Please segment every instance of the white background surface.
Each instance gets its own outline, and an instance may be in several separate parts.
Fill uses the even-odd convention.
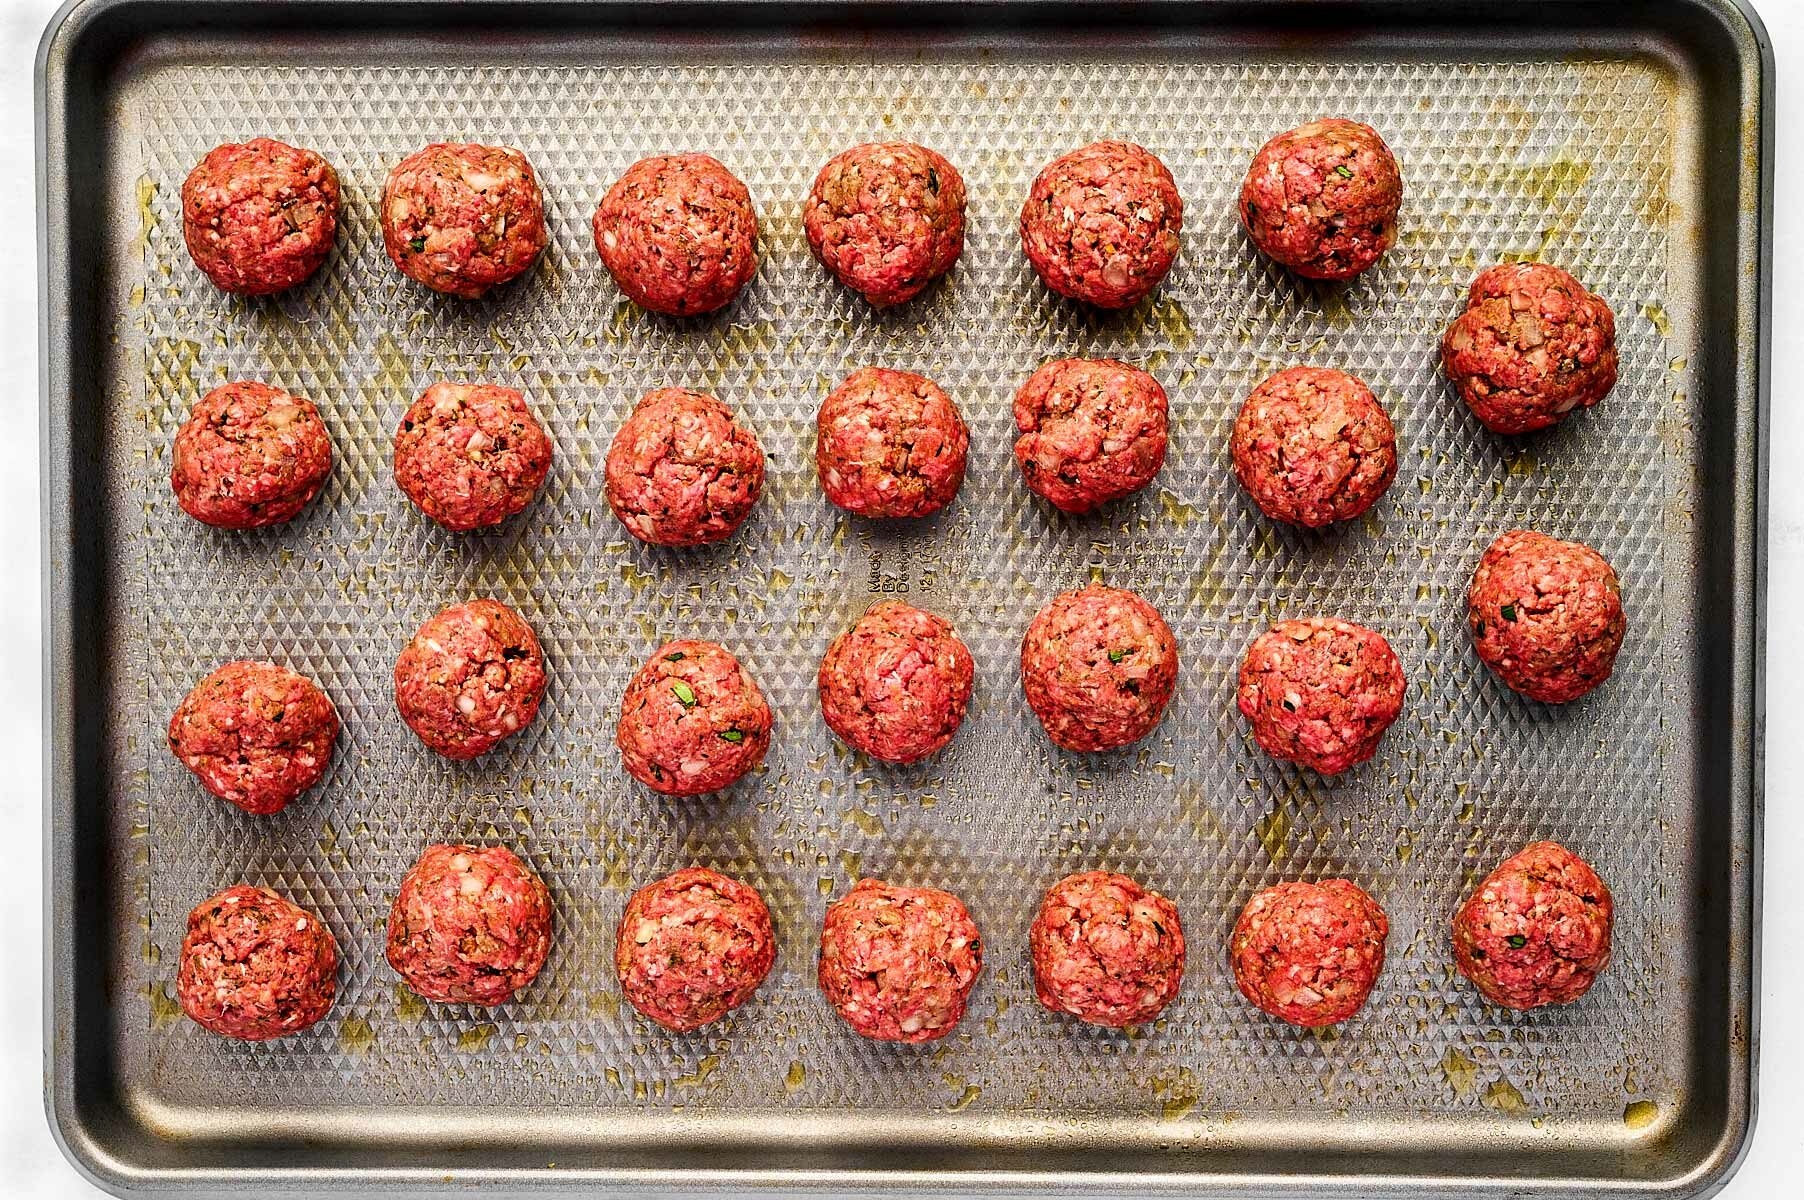
[[[41,753],[36,238],[32,64],[39,36],[57,0],[0,0],[0,187],[0,394],[7,423],[0,444],[0,646],[0,827],[8,831],[10,851],[0,869],[0,959],[6,982],[0,993],[0,1186],[27,1196],[98,1197],[62,1159],[50,1138],[42,1107],[41,918]],[[1795,1014],[1804,1009],[1804,873],[1804,806],[1788,769],[1789,750],[1804,743],[1804,676],[1804,473],[1804,403],[1797,402],[1796,385],[1804,373],[1804,193],[1804,0],[1758,0],[1779,61],[1772,334],[1771,462],[1767,647],[1769,773],[1766,793],[1764,946],[1762,954],[1759,1121],[1745,1166],[1723,1194],[1734,1200],[1798,1194],[1804,1167],[1804,1023]]]

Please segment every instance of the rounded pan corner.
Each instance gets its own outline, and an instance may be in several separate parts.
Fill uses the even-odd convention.
[[[1769,33],[1752,0],[1687,0],[1687,4],[1705,20],[1713,21],[1723,34],[1737,45],[1739,58],[1743,67],[1754,66],[1762,83],[1762,92],[1770,92],[1775,68],[1774,51]],[[1675,11],[1681,10],[1687,5],[1680,5]]]
[[[66,0],[48,20],[40,37],[35,61],[37,85],[41,94],[51,72],[61,73],[71,54],[73,48],[96,22],[136,0]]]
[[[65,1160],[80,1177],[106,1194],[126,1200],[147,1194],[145,1176],[111,1151],[81,1113],[71,1089],[59,1085],[54,1074],[46,1074],[44,1113],[52,1139]]]
[[[1757,1122],[1755,1090],[1750,1086],[1748,1106],[1740,1109],[1690,1169],[1672,1179],[1669,1195],[1687,1200],[1706,1200],[1721,1193],[1741,1169],[1751,1147]]]
[[[1752,0],[1716,0],[1730,20],[1739,19],[1747,35],[1756,45],[1760,59],[1763,75],[1770,76],[1774,68],[1774,55],[1770,35]]]

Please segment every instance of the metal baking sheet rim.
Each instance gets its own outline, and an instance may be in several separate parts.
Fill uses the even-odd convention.
[[[1413,1171],[1408,1153],[1392,1154],[1377,1172],[1304,1174],[1235,1171],[1231,1152],[1204,1156],[1201,1170],[1127,1174],[1065,1165],[1070,1153],[1052,1152],[1044,1165],[923,1167],[929,1146],[873,1148],[869,1165],[845,1166],[860,1150],[846,1146],[831,1164],[757,1169],[640,1164],[598,1169],[495,1168],[475,1149],[428,1166],[208,1165],[201,1156],[177,1166],[138,1160],[115,1150],[122,1123],[155,1138],[155,1110],[132,1097],[87,1095],[80,1087],[75,964],[104,917],[82,904],[78,870],[84,814],[77,785],[87,767],[80,750],[97,719],[82,712],[77,656],[87,618],[76,561],[83,551],[74,378],[85,338],[81,219],[70,154],[81,95],[74,78],[92,36],[111,22],[182,18],[193,10],[228,7],[213,0],[71,0],[47,25],[35,66],[39,203],[45,745],[45,1102],[51,1131],[70,1163],[93,1184],[119,1195],[181,1190],[241,1194],[358,1188],[397,1192],[485,1185],[505,1190],[848,1192],[939,1191],[1292,1195],[1346,1186],[1371,1196],[1440,1193],[1707,1195],[1721,1189],[1741,1163],[1755,1124],[1763,784],[1765,547],[1771,230],[1773,61],[1770,41],[1747,0],[1675,0],[1668,8],[1729,38],[1741,98],[1732,349],[1733,471],[1728,525],[1734,549],[1732,654],[1726,669],[1733,746],[1727,789],[1733,838],[1729,859],[1728,924],[1726,1107],[1722,1129],[1678,1174],[1650,1179],[1525,1176],[1499,1162],[1493,1175]],[[460,4],[437,0],[389,0],[378,7],[388,28],[417,26],[439,8],[481,18],[547,16],[579,21],[580,6],[534,3]],[[795,39],[805,13],[826,22],[858,17],[860,5],[829,2],[787,6],[723,1]],[[1222,0],[1201,10],[1249,24],[1353,11],[1352,5]],[[1409,22],[1457,23],[1460,6],[1428,0],[1382,0],[1357,6],[1361,14]],[[1083,6],[917,0],[870,8],[923,15],[960,8],[1001,17],[1012,7],[1076,17]],[[289,0],[267,6],[291,22],[313,17],[354,20],[356,6],[328,0]],[[457,1126],[478,1146],[482,1115],[435,1116],[440,1133]],[[1586,13],[1598,21],[1599,5],[1550,1],[1537,9],[1551,19]],[[983,1157],[984,1121],[948,1122],[965,1127]],[[631,8],[633,0],[597,0],[592,11]],[[1178,13],[1177,3],[1151,3],[1144,11]],[[689,1123],[698,1146],[709,1137],[705,1124]]]

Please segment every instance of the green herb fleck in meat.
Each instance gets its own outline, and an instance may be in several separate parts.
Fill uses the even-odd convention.
[[[410,240],[409,245],[414,252],[423,252],[426,244],[426,239],[424,235],[419,235]]]
[[[940,190],[940,182],[936,168],[929,167],[927,174],[927,179],[929,190],[935,194],[938,194]]]
[[[1500,607],[1500,615],[1505,621],[1515,622],[1517,619],[1517,610],[1513,603],[1506,603]]]
[[[681,680],[677,680],[672,682],[672,689],[675,695],[685,708],[692,707],[697,704],[697,696],[689,684]]]
[[[1354,172],[1349,168],[1343,164],[1335,167],[1334,172],[1344,178],[1351,179],[1354,177]]]
[[[674,662],[681,661],[686,658],[685,652],[675,652],[666,656],[666,661]]]
[[[1509,935],[1506,940],[1512,948],[1523,948],[1526,944],[1527,939],[1523,934]]]
[[[733,728],[721,732],[719,736],[724,740],[730,743],[739,743],[743,741],[745,735],[741,730]]]
[[[1127,649],[1117,648],[1108,651],[1108,657],[1111,663],[1120,664],[1129,652]]]

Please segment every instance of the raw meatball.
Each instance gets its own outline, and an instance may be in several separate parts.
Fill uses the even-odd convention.
[[[178,503],[191,517],[218,528],[249,529],[284,522],[299,514],[318,494],[333,465],[332,444],[313,402],[259,382],[232,382],[215,389],[199,400],[175,437],[171,481]]]
[[[637,780],[663,794],[688,796],[727,788],[761,763],[769,747],[774,718],[764,696],[733,654],[714,642],[681,639],[661,646],[631,680],[623,698],[616,739],[626,768]]]
[[[863,617],[830,645],[818,672],[818,687],[824,718],[836,735],[856,749],[884,762],[912,763],[940,750],[951,740],[965,716],[972,692],[974,668],[970,653],[945,619],[898,601],[883,601],[870,608]]]
[[[1456,966],[1492,1003],[1519,1010],[1573,1002],[1586,993],[1609,962],[1613,921],[1613,901],[1610,891],[1591,866],[1555,841],[1533,843],[1488,874],[1458,912],[1451,924]]]
[[[491,288],[520,276],[532,266],[548,243],[540,186],[528,160],[518,149],[470,144],[431,144],[402,160],[388,175],[382,199],[381,220],[387,254],[403,273],[434,290],[469,299],[481,297]]]
[[[1555,425],[1576,409],[1592,406],[1608,394],[1616,382],[1618,363],[1613,314],[1607,303],[1562,269],[1541,263],[1504,263],[1485,270],[1471,284],[1467,309],[1445,331],[1441,345],[1445,372],[1478,419],[1495,433],[1519,434]]]
[[[1074,751],[1105,751],[1125,746],[1145,736],[1158,724],[1175,689],[1178,666],[1177,645],[1168,625],[1153,606],[1131,591],[1094,584],[1056,596],[1036,614],[1024,638],[1021,659],[1025,697],[1055,745]]]
[[[251,814],[275,814],[320,780],[327,769],[340,727],[333,705],[313,681],[285,667],[262,661],[233,661],[218,668],[198,682],[176,708],[166,734],[172,751],[211,793]]]
[[[817,418],[816,467],[822,487],[831,503],[856,514],[876,518],[919,517],[938,511],[954,498],[964,478],[969,438],[964,418],[945,392],[934,382],[909,372],[867,367],[854,372],[825,398]]]
[[[1021,238],[1028,259],[1045,284],[1055,292],[1110,310],[1131,307],[1153,290],[1169,270],[1178,251],[1183,206],[1170,170],[1155,155],[1136,144],[1103,140],[1053,159],[1035,178],[1020,217]]]
[[[260,296],[291,288],[312,276],[329,254],[335,241],[341,189],[335,171],[320,154],[267,138],[258,138],[243,144],[223,144],[210,151],[186,178],[181,191],[184,239],[196,264],[218,288],[235,293]]]
[[[617,931],[615,965],[625,998],[639,1011],[674,1032],[688,1032],[715,1021],[750,998],[771,969],[775,954],[774,933],[768,907],[754,888],[707,868],[683,869],[636,892],[628,902]]]
[[[1383,967],[1389,920],[1380,906],[1358,886],[1342,878],[1318,882],[1284,882],[1256,894],[1243,909],[1230,938],[1230,961],[1241,993],[1259,1009],[1294,1025],[1311,1028],[1335,1025],[1352,1017],[1364,1005]]]
[[[1329,117],[1274,136],[1253,157],[1239,197],[1240,218],[1251,240],[1261,251],[1299,275],[1313,279],[1348,280],[1372,266],[1396,241],[1396,220],[1403,193],[1398,165],[1390,149],[1371,125]]]
[[[237,884],[202,902],[191,912],[182,945],[176,986],[177,998],[188,1017],[214,1033],[241,1040],[262,1041],[299,1032],[317,1023],[331,1008],[336,994],[337,946],[332,934],[317,917],[271,890]]]
[[[404,720],[429,748],[450,759],[463,760],[480,756],[529,724],[538,712],[546,684],[542,650],[534,632],[516,612],[494,600],[479,599],[447,607],[424,623],[396,662],[394,677],[397,706]]]
[[[1091,1024],[1118,1028],[1150,1022],[1177,996],[1184,970],[1185,944],[1177,908],[1170,900],[1124,875],[1095,871],[1071,875],[1057,882],[1046,894],[1029,932],[1037,998],[1047,1009],[1072,1015]]]
[[[1021,433],[1014,451],[1029,488],[1062,510],[1081,514],[1146,486],[1161,469],[1168,445],[1168,403],[1165,391],[1150,373],[1114,360],[1061,359],[1047,363],[1034,372],[1014,397],[1014,417]]]
[[[1232,461],[1239,480],[1267,517],[1311,528],[1355,518],[1370,508],[1392,483],[1398,467],[1394,426],[1368,387],[1356,377],[1337,370],[1299,366],[1283,370],[1263,381],[1250,393],[1239,412],[1231,436]]]
[[[1258,744],[1273,757],[1305,765],[1324,775],[1336,774],[1372,758],[1385,731],[1400,713],[1406,685],[1402,666],[1387,641],[1378,632],[1330,617],[1280,621],[1254,641],[1247,653],[1239,675],[1238,707],[1251,722]]]
[[[660,388],[647,393],[636,405],[610,444],[605,467],[605,491],[613,512],[635,537],[655,545],[688,546],[717,542],[730,536],[748,517],[760,495],[765,476],[765,459],[756,437],[737,421],[731,409],[710,395],[678,388]]]
[[[875,1040],[915,1043],[939,1039],[951,1032],[963,1015],[970,992],[982,967],[981,936],[963,904],[954,896],[938,889],[902,887],[866,877],[828,908],[821,937],[817,979],[823,993],[841,1017],[859,1034]]]
[[[1586,694],[1609,677],[1626,631],[1617,573],[1596,551],[1582,543],[1562,541],[1537,532],[1517,530],[1503,534],[1484,553],[1469,589],[1468,623],[1479,657],[1508,686],[1533,700],[1562,704]]]
[[[730,303],[755,274],[757,220],[746,186],[718,161],[703,153],[649,157],[633,164],[604,196],[593,217],[593,235],[601,260],[621,290],[638,305],[656,312],[679,316],[709,313]]]
[[[430,845],[404,877],[388,918],[386,958],[411,990],[425,999],[446,1003],[469,1003],[493,1007],[507,1002],[539,974],[548,956],[553,912],[548,890],[540,878],[509,849],[458,844]]]
[[[552,444],[518,391],[497,385],[438,382],[427,388],[403,417],[395,441],[394,472],[400,488],[422,511],[448,529],[460,532],[496,525],[529,505],[546,477],[552,457]]]
[[[935,151],[911,142],[860,144],[831,158],[815,179],[803,211],[804,230],[814,255],[845,285],[862,294],[873,305],[886,306],[906,302],[953,266],[963,246],[966,198],[965,182],[949,161]]]

